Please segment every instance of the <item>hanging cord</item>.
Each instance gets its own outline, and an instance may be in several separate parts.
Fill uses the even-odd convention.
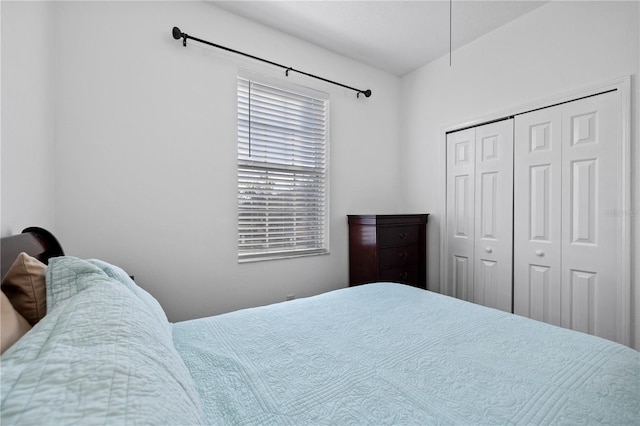
[[[452,52],[452,0],[449,0],[449,65],[451,68],[452,62],[452,58],[451,60]]]
[[[295,69],[291,67],[285,66],[272,61],[242,52],[194,37],[180,31],[179,27],[173,27],[172,34],[174,39],[178,40],[182,38],[184,47],[186,47],[187,39],[191,39],[198,42],[247,57],[260,61],[285,69],[286,76],[288,76],[290,72],[295,72],[336,85],[355,91],[358,98],[362,93],[366,98],[370,97],[372,93],[370,89],[362,90],[352,87],[321,77]]]

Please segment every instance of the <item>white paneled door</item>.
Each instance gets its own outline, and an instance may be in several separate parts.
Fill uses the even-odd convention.
[[[514,312],[537,320],[561,326],[561,271],[562,151],[562,116],[560,108],[546,108],[516,117],[514,158],[516,162],[514,169],[514,260]]]
[[[461,131],[450,133],[447,137],[447,267],[448,286],[447,294],[469,301],[509,312],[512,312],[512,252],[513,160],[513,120],[509,119]]]
[[[616,92],[611,92],[516,116],[515,136],[514,184],[516,189],[514,203],[514,313],[613,340],[619,342],[617,318],[623,296],[618,293],[618,222],[615,216],[606,214],[618,205],[619,190],[618,155],[619,124]]]
[[[474,237],[475,217],[474,213],[475,185],[475,129],[468,129],[447,135],[447,212],[448,248],[447,252],[449,285],[446,294],[468,301],[473,301],[474,249]]]

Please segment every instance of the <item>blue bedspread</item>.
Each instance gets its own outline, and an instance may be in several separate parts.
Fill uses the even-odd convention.
[[[47,315],[1,357],[1,390],[0,421],[1,425],[191,425],[204,423],[200,399],[190,374],[173,346],[171,328],[161,307],[153,297],[135,284],[121,269],[100,261],[87,261],[71,257],[51,258],[47,273]]]
[[[0,424],[27,424],[193,425],[205,423],[219,425],[296,425],[563,424],[589,424],[636,425],[640,423],[640,353],[618,344],[399,284],[380,283],[344,289],[309,298],[170,325],[157,301],[132,281],[123,270],[100,261],[63,257],[52,259],[47,270],[47,316],[0,357]]]
[[[173,335],[175,345],[194,378],[203,403],[206,420],[209,424],[255,425],[432,424],[604,424],[627,425],[640,424],[640,354],[624,346],[595,337],[567,330],[403,285],[380,283],[339,290],[315,297],[174,324]]]

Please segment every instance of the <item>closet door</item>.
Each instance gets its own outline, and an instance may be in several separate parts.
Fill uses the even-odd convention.
[[[613,215],[606,215],[605,211],[616,208],[619,194],[617,176],[618,130],[616,92],[605,94],[565,104],[563,108],[563,142],[562,161],[563,165],[562,240],[562,326],[616,341],[617,301],[617,259],[617,218]]]
[[[515,117],[514,212],[514,313],[559,326],[561,325],[561,213],[562,191],[562,117],[560,108],[548,108]]]
[[[482,126],[476,128],[475,201],[474,296],[473,302],[512,313],[512,239],[513,173],[513,120],[510,119]]]
[[[511,312],[512,308],[512,221],[513,189],[512,185],[513,155],[513,120],[505,120],[449,134],[447,138],[447,213],[446,294],[465,300]]]
[[[617,164],[619,123],[617,117],[616,94],[612,92],[572,102],[519,116],[516,120],[515,179],[516,196],[514,210],[515,222],[514,245],[514,313],[617,341],[617,322],[620,299],[617,283],[617,219],[604,213],[618,205],[618,181]]]
[[[475,185],[475,128],[447,134],[447,248],[446,259],[447,287],[444,292],[451,296],[473,302],[474,260],[474,235],[475,217],[474,213]]]

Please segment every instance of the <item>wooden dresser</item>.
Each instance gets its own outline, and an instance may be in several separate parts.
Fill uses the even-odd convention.
[[[349,231],[349,252],[350,286],[381,281],[399,282],[426,289],[426,226],[429,214],[408,214],[406,215],[348,215]]]

